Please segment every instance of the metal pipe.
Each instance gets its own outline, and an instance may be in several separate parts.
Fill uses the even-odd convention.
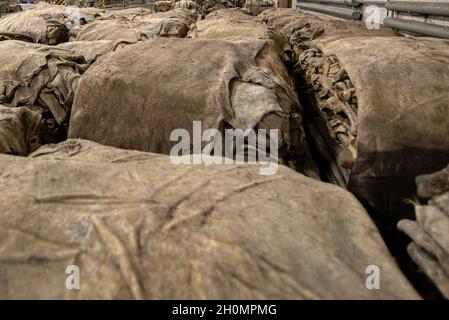
[[[361,12],[359,11],[346,8],[342,8],[330,6],[321,5],[308,3],[304,3],[300,2],[299,5],[300,9],[326,14],[342,18],[353,20],[360,20],[361,16]]]
[[[328,4],[332,4],[346,6],[358,6],[361,4],[356,0],[302,0],[302,2],[311,2]]]
[[[388,2],[385,0],[358,0],[356,1],[363,5],[371,5],[386,6],[384,5]]]
[[[419,13],[437,16],[449,16],[449,3],[442,3],[432,2],[426,3],[422,2],[400,1],[390,1],[385,4],[385,7],[389,10],[403,12]]]
[[[415,33],[423,35],[435,37],[449,39],[449,27],[426,23],[402,19],[390,18],[390,17],[385,19],[383,23],[384,25],[392,28],[401,30]]]

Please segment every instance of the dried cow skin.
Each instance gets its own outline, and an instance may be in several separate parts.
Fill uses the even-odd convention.
[[[324,173],[327,180],[344,187],[348,184],[351,170],[357,157],[357,98],[353,84],[335,56],[325,56],[317,47],[304,50],[299,56],[297,64],[301,71],[297,77],[304,76],[306,84],[303,88],[304,93],[308,90],[316,99],[309,104],[314,108],[315,121],[308,124],[308,129],[310,133],[310,138],[314,143],[320,154],[329,166],[328,170]]]
[[[198,2],[197,4],[197,0],[180,0],[174,3],[174,7],[175,9],[178,8],[187,9],[191,10],[200,11],[200,7]]]
[[[41,113],[44,121],[41,132],[41,139],[43,143],[61,141],[66,135],[66,126],[79,78],[88,66],[83,56],[78,55],[69,50],[56,47],[13,40],[0,42],[0,59],[9,63],[0,65],[0,103],[6,106],[15,107],[25,106]]]
[[[262,23],[260,18],[246,14],[244,11],[235,9],[223,9],[210,13],[204,20],[198,20],[194,26],[190,30],[188,36],[192,38],[213,39],[239,40],[246,39],[270,39],[274,41],[279,49],[281,58],[287,62],[292,62],[293,59],[291,46],[286,37],[276,31],[269,29]]]
[[[212,13],[216,11],[222,10],[226,8],[223,2],[219,0],[203,0],[202,3],[200,10],[201,14],[204,16],[208,14]]]
[[[328,16],[305,13],[295,9],[270,9],[261,13],[259,16],[269,27],[279,32],[288,38],[297,56],[304,50],[315,46],[319,43],[325,43],[344,38],[359,37],[374,37],[387,36],[385,37],[400,36],[393,29],[385,27],[377,29],[369,30],[363,22],[339,20]]]
[[[186,129],[192,134],[193,121],[202,121],[202,130],[227,128],[242,129],[277,129],[279,133],[279,155],[283,164],[292,161],[291,165],[306,173],[310,166],[307,148],[301,124],[301,107],[288,74],[271,41],[259,40],[234,41],[194,39],[165,39],[157,38],[126,47],[98,61],[84,74],[78,87],[70,122],[69,137],[82,138],[117,147],[168,154],[176,142],[170,141],[170,136],[174,129]]]
[[[418,176],[416,180],[418,187],[418,196],[431,200],[425,205],[415,205],[416,221],[402,219],[398,224],[398,228],[409,236],[413,241],[407,248],[409,254],[416,263],[435,284],[444,296],[449,299],[449,164],[446,168],[433,174]]]
[[[150,14],[126,16],[120,16],[116,18],[104,20],[98,20],[71,31],[71,41],[115,40],[121,40],[131,42],[143,41],[156,37],[171,37],[182,38],[186,36],[190,25],[195,19],[190,11],[182,9],[177,9],[172,11]]]
[[[278,4],[273,0],[236,0],[239,2],[244,3],[244,8],[254,15],[257,15],[264,11],[274,7]]]
[[[90,65],[102,56],[109,52],[113,52],[133,43],[128,41],[114,40],[98,40],[94,41],[76,41],[68,42],[58,45],[57,48],[68,50],[75,55],[83,56],[86,62]]]
[[[307,111],[312,114],[311,119],[305,121],[310,138],[324,165],[322,169],[325,179],[342,186],[346,186],[369,205],[381,212],[390,214],[394,221],[413,215],[413,208],[405,200],[415,195],[414,177],[436,170],[449,161],[449,117],[446,111],[449,98],[448,76],[449,46],[445,40],[418,38],[404,38],[391,29],[368,30],[362,23],[338,20],[321,16],[307,14],[293,10],[272,9],[259,15],[267,24],[289,38],[297,57],[295,73],[301,93],[308,91]]]
[[[136,17],[145,16],[153,13],[150,9],[141,7],[136,7],[132,8],[121,9],[107,10],[103,10],[97,14],[99,20],[109,20],[117,18],[125,18],[129,20],[132,20],[136,18]]]
[[[0,275],[0,299],[38,298],[43,299],[263,299],[419,299],[418,295],[400,271],[362,205],[348,192],[338,187],[311,179],[282,166],[274,176],[259,176],[259,166],[217,165],[173,165],[168,156],[106,147],[88,141],[70,140],[57,145],[44,146],[27,158],[0,155]],[[381,269],[381,286],[379,290],[367,290],[365,269],[373,263]],[[80,268],[81,290],[66,290],[66,267],[75,264]]]
[[[197,21],[194,27],[192,27],[189,33],[189,37],[196,38],[221,39],[238,39],[248,37],[248,38],[263,39],[270,39],[270,38],[265,27],[257,17],[246,14],[240,10],[232,9],[223,9],[211,12],[205,19]]]
[[[20,40],[37,43],[55,45],[69,40],[69,31],[76,26],[85,24],[94,20],[95,16],[96,10],[92,8],[86,9],[56,5],[49,5],[41,2],[36,8],[8,15],[0,19],[0,40]]]
[[[14,108],[10,108],[0,105],[0,154],[9,154],[22,156],[26,156],[35,150],[39,147],[39,131],[41,123],[41,117],[39,113],[23,107]]]
[[[398,37],[355,37],[320,43],[299,55],[298,64],[314,97],[315,118],[309,127],[310,135],[321,155],[328,162],[327,179],[348,188],[370,205],[383,212],[389,212],[395,219],[410,216],[411,207],[404,200],[415,195],[414,177],[434,171],[449,162],[449,115],[446,110],[449,99],[449,42],[442,40],[426,38],[421,39]]]

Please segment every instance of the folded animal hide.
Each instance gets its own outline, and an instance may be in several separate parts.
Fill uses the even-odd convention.
[[[10,154],[23,156],[27,155],[39,147],[39,130],[41,123],[41,117],[39,113],[24,107],[10,108],[0,105],[0,153],[5,154]]]
[[[261,13],[259,16],[269,27],[281,33],[289,39],[297,56],[305,49],[315,46],[319,43],[326,43],[335,40],[352,37],[399,36],[395,31],[390,28],[382,27],[370,30],[366,27],[365,23],[357,21],[347,21],[321,15],[305,13],[295,9],[270,9]]]
[[[244,3],[244,8],[254,15],[257,15],[264,11],[274,7],[278,4],[273,0],[245,0]]]
[[[449,162],[449,115],[446,111],[449,98],[449,43],[443,40],[394,37],[368,37],[362,38],[348,38],[321,44],[306,50],[299,57],[298,62],[313,93],[314,98],[311,104],[315,110],[315,117],[310,126],[310,136],[328,165],[327,179],[342,186],[348,185],[349,189],[372,206],[397,218],[409,216],[411,208],[404,200],[415,195],[414,177],[434,171]]]
[[[222,9],[209,14],[204,20],[198,20],[193,28],[189,31],[189,36],[193,38],[224,39],[238,39],[245,38],[270,39],[267,28],[262,24],[260,18],[246,14],[240,10],[232,9]]]
[[[144,16],[154,13],[149,9],[141,7],[136,7],[134,8],[119,9],[111,10],[103,10],[98,13],[98,19],[111,20],[111,19],[120,18],[125,18],[129,20],[133,20],[137,17]]]
[[[109,52],[113,52],[120,49],[129,44],[133,44],[131,42],[118,40],[97,40],[95,41],[76,41],[68,42],[58,45],[57,47],[65,50],[69,50],[76,55],[83,56],[89,65],[96,61],[99,58]]]
[[[100,20],[93,22],[79,28],[73,29],[71,33],[71,41],[116,40],[122,40],[132,42],[141,41],[156,37],[175,37],[182,38],[186,36],[189,29],[190,24],[194,22],[194,16],[190,11],[182,9],[178,9],[171,11],[142,15],[120,16],[114,19]]]
[[[435,284],[446,298],[449,298],[449,166],[436,173],[417,177],[416,181],[418,186],[418,196],[431,200],[425,205],[415,205],[416,217],[416,221],[402,219],[398,224],[398,228],[409,236],[413,241],[408,247],[408,252],[411,257],[417,264]]]
[[[292,48],[287,38],[279,32],[269,29],[262,23],[260,18],[246,14],[244,11],[235,9],[223,9],[210,13],[205,19],[197,21],[189,32],[188,37],[194,38],[213,39],[242,40],[240,39],[272,39],[276,44],[279,49],[279,53],[285,62],[293,62]]]
[[[319,15],[306,14],[296,10],[270,9],[259,15],[267,24],[289,38],[297,57],[297,62],[294,73],[300,93],[309,92],[310,99],[303,102],[310,117],[305,121],[309,138],[318,153],[324,179],[342,186],[347,186],[369,205],[383,212],[388,212],[396,219],[412,216],[412,207],[403,201],[415,194],[414,179],[417,175],[434,171],[449,161],[449,141],[446,137],[449,129],[447,112],[441,112],[449,99],[448,75],[449,47],[446,41],[440,40],[405,38],[399,36],[391,29],[368,30],[362,23],[332,19]]]
[[[36,8],[8,15],[0,19],[0,40],[20,40],[44,44],[58,44],[69,40],[69,31],[76,26],[83,25],[95,19],[96,9],[82,9],[74,7],[70,7],[40,3]]]
[[[174,2],[170,0],[156,0],[155,3],[155,11],[158,12],[168,12],[173,10],[174,6]]]
[[[299,103],[290,78],[271,41],[259,40],[234,41],[194,39],[165,39],[157,38],[126,47],[113,54],[106,56],[91,67],[83,76],[78,87],[70,123],[69,136],[83,138],[118,147],[168,154],[176,143],[169,140],[174,129],[186,129],[192,134],[192,121],[202,121],[202,130],[231,128],[238,129],[277,129],[279,133],[279,155],[283,163],[289,163],[303,172],[309,171],[308,153],[301,122],[302,109]]]
[[[348,192],[338,187],[308,178],[282,166],[274,177],[259,176],[259,166],[173,165],[168,156],[112,148],[85,141],[70,140],[57,145],[45,146],[26,158],[0,155],[0,275],[0,299],[36,298],[43,299],[283,299],[413,299],[420,298],[400,271],[362,205]],[[381,274],[380,290],[367,290],[368,265],[377,265]],[[67,290],[66,283],[73,284],[65,272],[69,266],[77,266],[80,273],[80,290]]]
[[[0,59],[9,63],[0,64],[0,103],[6,106],[14,107],[25,106],[41,113],[44,121],[41,139],[43,143],[61,141],[66,135],[66,127],[68,118],[79,78],[88,66],[83,56],[78,55],[69,50],[56,47],[13,40],[0,42]]]
[[[219,0],[203,0],[202,3],[200,10],[201,14],[204,16],[208,14],[212,13],[215,11],[221,10],[226,8],[223,2]]]
[[[194,10],[198,12],[201,10],[200,5],[200,1],[196,0],[180,0],[174,3],[174,8],[180,8],[185,9]]]

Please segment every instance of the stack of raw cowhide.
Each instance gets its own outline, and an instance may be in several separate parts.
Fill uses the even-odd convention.
[[[303,97],[302,101],[309,115],[306,124],[310,139],[318,156],[324,179],[348,188],[368,204],[379,211],[393,215],[395,219],[411,215],[412,207],[403,200],[415,195],[414,178],[418,175],[428,173],[436,170],[449,161],[449,119],[445,111],[449,97],[449,43],[439,39],[404,37],[400,36],[390,29],[369,30],[361,23],[313,16],[294,10],[270,9],[261,14],[261,18],[271,27],[283,33],[290,41],[296,54],[295,77]]]
[[[0,103],[0,299],[34,298],[129,299],[419,299],[425,293],[415,279],[410,284],[405,248],[398,254],[398,241],[406,237],[395,229],[396,221],[405,218],[397,226],[414,240],[408,247],[409,254],[445,296],[449,298],[449,167],[434,174],[449,163],[449,42],[440,39],[404,37],[389,29],[367,30],[361,22],[345,21],[288,9],[270,9],[257,16],[244,9],[225,9],[220,1],[205,1],[201,11],[178,9],[155,13],[145,8],[103,10],[44,4],[0,19],[0,60]],[[229,131],[244,133],[242,152],[278,162],[269,175],[261,174],[264,163],[234,162],[237,145],[223,146]],[[82,275],[81,290],[66,290],[67,266],[79,266]],[[202,163],[194,164],[192,153],[202,153]],[[415,206],[416,222],[412,210],[417,197],[429,202]],[[393,219],[380,220],[379,212],[387,212]],[[188,143],[177,149],[180,138],[187,137]],[[385,220],[394,233],[386,234]]]
[[[416,180],[418,188],[418,195],[423,199],[429,199],[428,203],[423,205],[419,204],[415,204],[416,221],[404,219],[398,223],[398,228],[409,236],[413,241],[408,247],[408,252],[411,257],[435,284],[446,298],[449,298],[449,165],[444,169],[432,174],[419,176]]]
[[[176,165],[171,163],[169,156],[114,148],[82,140],[69,140],[56,145],[44,146],[26,158],[0,154],[0,298],[156,299],[419,299],[418,295],[400,271],[367,213],[354,196],[342,188],[306,177],[282,165],[274,176],[260,176],[260,165]],[[65,283],[67,266],[78,266],[82,275],[80,290],[67,290]],[[374,264],[381,273],[381,287],[377,290],[368,290],[366,269]]]

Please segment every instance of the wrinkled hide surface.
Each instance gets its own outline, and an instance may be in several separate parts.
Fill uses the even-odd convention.
[[[131,42],[142,41],[157,37],[171,37],[182,38],[186,36],[189,29],[190,24],[194,22],[194,16],[189,10],[177,9],[176,10],[151,14],[130,14],[116,17],[112,15],[112,19],[98,20],[76,29],[71,32],[71,41],[115,40],[121,40]]]
[[[0,102],[6,106],[15,107],[25,106],[31,109],[39,111],[43,115],[44,123],[42,130],[42,143],[58,141],[66,135],[66,125],[80,75],[84,72],[88,65],[83,57],[69,50],[56,47],[13,40],[0,42],[0,57],[2,61],[7,60],[8,64],[0,64]]]
[[[11,154],[15,155],[26,156],[39,147],[39,129],[41,122],[41,117],[39,113],[23,107],[13,108],[8,108],[0,105],[0,154]]]
[[[297,56],[305,49],[315,46],[320,43],[327,43],[335,40],[354,37],[395,36],[400,36],[395,31],[390,28],[382,27],[378,29],[369,30],[363,22],[339,20],[328,16],[305,13],[295,9],[268,9],[261,13],[258,17],[262,19],[269,27],[279,32],[289,39]]]
[[[423,198],[430,199],[427,204],[421,205],[415,205],[416,221],[402,219],[398,224],[398,228],[409,236],[414,241],[409,244],[407,249],[410,256],[416,263],[434,283],[445,297],[449,299],[449,165],[445,169],[429,175],[418,176],[416,180],[418,188],[418,195]]]
[[[189,32],[188,37],[194,38],[213,39],[239,40],[246,39],[269,39],[273,40],[278,48],[280,55],[284,61],[289,62],[293,61],[291,45],[288,40],[283,34],[268,28],[262,23],[260,18],[246,14],[243,10],[229,9],[222,9],[210,13],[204,20],[198,20]]]
[[[176,143],[169,140],[171,132],[179,128],[189,130],[191,138],[193,121],[202,121],[202,130],[230,128],[247,129],[279,129],[279,153],[281,158],[295,158],[304,172],[307,151],[301,126],[301,109],[288,74],[271,41],[257,40],[233,41],[194,39],[154,39],[126,47],[94,64],[82,77],[77,92],[70,124],[69,137],[83,138],[113,146],[167,154]]]
[[[29,159],[0,155],[0,298],[108,298],[122,299],[135,298],[158,299],[299,299],[303,298],[414,299],[419,297],[403,276],[385,247],[377,230],[363,208],[351,194],[336,186],[316,181],[282,166],[275,176],[260,176],[258,166],[209,166],[173,165],[167,156],[112,148],[85,141],[70,140],[61,144],[40,148]],[[365,286],[367,265],[379,265],[382,280],[380,290],[368,290]],[[80,290],[66,290],[66,269],[69,265],[79,265],[81,278]]]
[[[133,43],[119,40],[118,41],[110,40],[97,40],[95,41],[78,41],[68,42],[58,45],[57,47],[71,52],[76,55],[83,56],[86,62],[90,65],[102,56],[109,52],[113,52],[120,49],[127,45]]]
[[[225,39],[232,39],[246,37],[260,39],[270,39],[267,28],[261,23],[259,18],[244,13],[238,10],[232,9],[222,9],[210,13],[205,19],[197,21],[194,28],[189,33],[190,37],[194,38]]]
[[[37,7],[31,10],[27,10],[5,16],[0,19],[0,40],[20,40],[37,43],[55,45],[69,40],[69,31],[77,26],[85,24],[95,19],[96,10],[92,8],[86,9],[81,9],[73,7],[68,7],[56,5],[49,5],[41,2]]]
[[[447,109],[449,82],[448,74],[449,46],[447,40],[399,37],[392,29],[368,30],[363,24],[307,14],[294,10],[271,9],[265,11],[259,16],[271,27],[288,36],[296,54],[295,74],[301,93],[308,92],[307,108],[312,117],[307,123],[307,130],[310,138],[325,164],[322,174],[326,180],[342,186],[346,186],[369,205],[382,212],[388,212],[396,219],[411,216],[412,206],[406,204],[405,200],[416,195],[414,179],[417,175],[433,172],[449,161],[449,120]]]
[[[373,206],[401,217],[399,211],[404,205],[404,200],[413,197],[416,192],[414,186],[414,177],[437,170],[449,162],[449,115],[447,111],[447,104],[449,100],[449,42],[436,39],[397,38],[380,37],[376,38],[350,38],[332,42],[322,46],[325,55],[337,58],[354,86],[357,97],[357,118],[355,123],[357,132],[357,155],[351,170],[349,189]]]

